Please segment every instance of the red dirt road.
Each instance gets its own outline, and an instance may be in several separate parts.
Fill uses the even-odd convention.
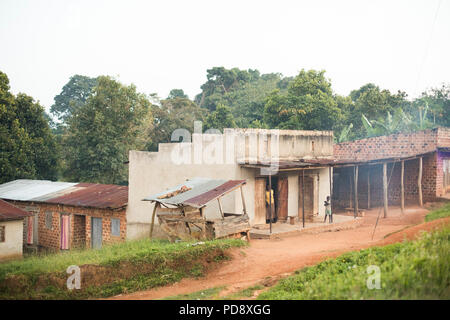
[[[379,208],[367,211],[362,225],[355,229],[314,234],[303,234],[279,239],[265,240],[253,240],[248,248],[240,249],[233,249],[230,253],[233,259],[221,264],[215,269],[210,271],[205,277],[198,279],[186,279],[174,284],[146,291],[112,297],[111,299],[155,299],[182,294],[190,293],[218,286],[224,286],[228,287],[220,295],[224,295],[241,290],[265,280],[270,282],[295,271],[303,267],[313,265],[328,258],[335,257],[345,252],[363,249],[371,246],[384,245],[416,237],[421,230],[429,230],[450,223],[450,218],[437,220],[429,223],[422,224],[428,210],[417,207],[408,207],[404,215],[400,214],[400,208],[390,207],[389,218],[383,219],[381,214],[373,241],[372,235]]]

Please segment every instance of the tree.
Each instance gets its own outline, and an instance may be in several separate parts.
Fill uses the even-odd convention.
[[[76,110],[85,104],[88,98],[91,94],[93,89],[97,84],[97,80],[98,79],[80,75],[73,75],[70,79],[63,87],[61,93],[54,97],[54,104],[51,106],[50,111],[57,119],[65,123]]]
[[[427,118],[422,116],[425,112],[425,108],[427,108],[430,122],[429,126],[438,126],[438,125],[450,127],[450,84],[442,84],[440,87],[432,88],[422,93],[421,97],[415,100],[411,108],[410,112],[412,116],[420,121],[421,118],[426,118],[421,122],[424,123],[427,121]]]
[[[306,70],[302,70],[289,85],[287,93],[283,94],[278,89],[267,97],[264,112],[264,120],[271,128],[290,129],[319,130],[331,130],[340,125],[343,119],[343,115],[341,110],[338,105],[331,89],[331,83],[324,75],[325,71]]]
[[[152,151],[158,151],[158,143],[167,143],[171,142],[171,137],[174,130],[179,129],[186,129],[191,132],[193,132],[194,121],[198,120],[203,122],[206,114],[207,110],[199,107],[189,99],[177,97],[177,98],[162,100],[161,102],[161,106],[153,105],[151,107],[153,118],[152,124],[149,130],[150,134],[146,149]]]
[[[206,119],[205,128],[208,129],[216,129],[222,132],[224,128],[233,128],[237,126],[235,122],[230,108],[224,105],[220,104],[216,108],[216,110],[209,114]]]
[[[30,97],[24,94],[18,94],[16,98],[9,91],[9,80],[5,73],[0,72],[0,179],[0,183],[22,178],[35,179],[56,179],[58,167],[58,150],[53,136],[51,132],[42,107]]]
[[[169,94],[167,99],[183,98],[188,99],[188,97],[184,92],[182,89],[172,89]]]
[[[148,136],[147,130],[150,126],[151,115],[150,110],[150,103],[145,95],[137,93],[134,85],[126,86],[107,76],[97,77],[97,84],[88,100],[76,110],[68,121],[68,127],[64,139],[64,145],[66,152],[65,178],[70,180],[77,181],[116,184],[122,184],[127,182],[127,167],[125,163],[128,159],[128,152],[132,149],[142,149]]]

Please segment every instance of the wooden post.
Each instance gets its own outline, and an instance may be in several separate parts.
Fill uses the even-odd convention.
[[[245,200],[242,185],[240,188],[242,202],[244,215],[246,215],[247,214]]]
[[[304,172],[304,168],[302,171],[302,219],[303,229],[305,226],[305,203],[304,201],[305,189],[304,178],[305,180]]]
[[[224,219],[224,215],[221,204],[220,197],[216,200],[218,200],[218,204],[220,213],[222,217],[222,219]]]
[[[384,218],[387,218],[388,212],[388,194],[387,177],[387,162],[383,163],[383,193],[384,211]]]
[[[272,190],[271,175],[271,171],[269,174],[269,215],[270,231],[270,235],[272,232]]]
[[[349,208],[352,208],[353,207],[352,194],[352,178],[350,173],[349,175],[349,191],[350,189],[349,196]]]
[[[418,185],[419,203],[420,207],[424,206],[423,205],[423,201],[422,186],[422,179],[423,161],[421,156],[419,159],[419,168],[418,181]]]
[[[404,190],[404,160],[402,160],[401,163],[401,213],[404,214],[405,203]]]
[[[367,208],[370,209],[370,166],[368,167],[367,176],[367,180],[368,188],[367,186],[368,193],[367,204]]]
[[[154,222],[157,209],[158,207],[159,209],[160,203],[158,202],[156,202],[153,210],[151,225],[150,234],[150,239],[152,239],[153,232],[154,226]]]
[[[331,212],[333,212],[332,209],[331,205],[332,201],[333,187],[333,179],[332,181],[333,173],[333,169],[330,165],[329,170],[329,175],[330,191],[330,208]]]
[[[356,218],[358,214],[358,176],[359,167],[355,165],[354,170],[354,218]]]

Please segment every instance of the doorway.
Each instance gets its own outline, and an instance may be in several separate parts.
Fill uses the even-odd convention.
[[[287,221],[288,212],[288,177],[271,176],[271,185],[273,192],[273,205],[274,207],[272,219],[272,223],[279,221]],[[259,177],[255,179],[255,216],[254,223],[259,224],[270,223],[268,208],[266,204],[266,193],[269,187],[269,177]]]
[[[303,185],[303,176],[301,174],[299,177],[299,196],[298,215],[300,220],[302,220],[303,214],[303,202],[304,202],[305,221],[313,221],[315,216],[317,216],[319,211],[319,178],[318,174],[309,174],[304,176],[305,181]],[[304,200],[303,197],[303,186],[304,184],[304,196]]]
[[[91,220],[91,247],[95,249],[100,249],[102,246],[102,218],[96,218],[92,217]]]

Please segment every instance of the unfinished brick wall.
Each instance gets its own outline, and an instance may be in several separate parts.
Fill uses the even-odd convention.
[[[367,208],[368,204],[368,178],[370,183],[370,207],[383,206],[383,173],[382,164],[376,165],[365,165],[359,166],[358,179],[358,200],[360,208]],[[423,201],[435,201],[437,197],[441,196],[443,192],[443,174],[442,165],[443,159],[450,159],[450,153],[440,153],[434,152],[423,157],[422,187]],[[334,202],[338,207],[346,208],[350,207],[350,201],[353,206],[354,188],[354,176],[353,167],[334,168],[333,196]],[[405,160],[404,175],[405,201],[408,204],[418,204],[418,189],[419,159]],[[392,162],[387,164],[387,179],[391,176],[388,188],[388,203],[391,205],[399,205],[401,200],[401,163],[396,161],[395,166]]]
[[[122,208],[117,210],[68,206],[62,205],[32,202],[14,201],[7,201],[27,211],[37,212],[38,216],[38,238],[39,246],[50,249],[59,250],[60,246],[61,229],[60,224],[60,217],[62,213],[70,214],[70,229],[69,233],[70,241],[70,248],[91,248],[91,217],[95,217],[102,218],[102,240],[103,244],[115,243],[126,240],[126,208]],[[111,218],[120,219],[120,236],[111,236]],[[51,211],[52,217],[51,229],[46,226],[46,213]],[[26,243],[26,229],[24,232],[24,243]]]
[[[439,147],[450,147],[450,128],[438,128],[408,133],[402,133],[390,135],[345,142],[334,145],[334,156],[340,160],[354,160],[363,161],[389,158],[413,156],[433,152]]]

